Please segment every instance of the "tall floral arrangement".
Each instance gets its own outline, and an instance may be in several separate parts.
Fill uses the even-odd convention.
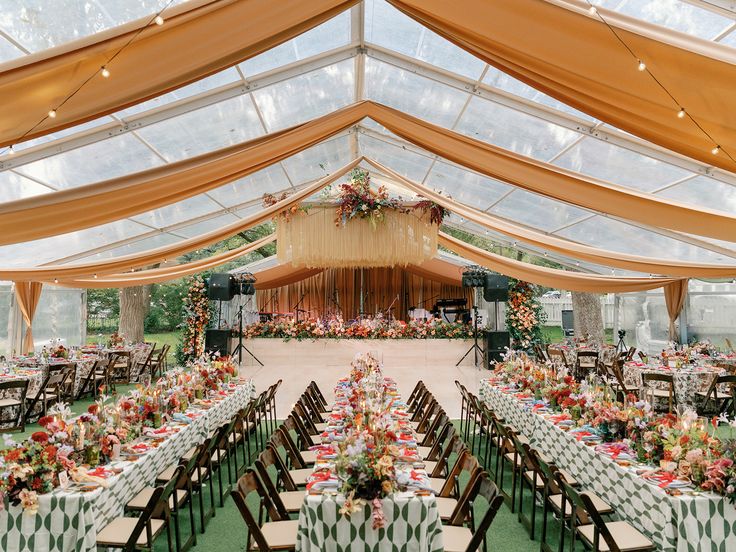
[[[187,294],[183,301],[183,306],[185,317],[181,337],[179,361],[183,364],[193,360],[201,356],[204,350],[204,342],[205,332],[210,320],[210,306],[207,296],[205,283],[202,277],[195,276],[190,280]]]
[[[351,219],[367,219],[374,228],[377,223],[384,221],[386,210],[402,210],[400,200],[390,198],[387,190],[384,186],[380,186],[377,191],[373,191],[370,186],[370,176],[367,170],[356,168],[351,171],[348,182],[342,184],[339,189],[339,196],[337,202],[335,226],[345,225]]]
[[[535,344],[543,342],[542,326],[546,320],[546,315],[541,304],[536,295],[534,286],[530,283],[514,279],[509,279],[509,295],[506,313],[506,322],[513,346],[517,348],[528,350]]]

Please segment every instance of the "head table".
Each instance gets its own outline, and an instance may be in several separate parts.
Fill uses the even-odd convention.
[[[313,448],[319,452],[313,475],[308,480],[307,493],[299,515],[299,526],[296,550],[303,552],[383,551],[408,550],[439,552],[443,550],[442,527],[436,501],[419,455],[414,434],[408,422],[407,408],[398,395],[395,382],[382,376],[374,358],[369,355],[359,355],[353,363],[354,367],[351,377],[340,380],[335,390],[336,400],[322,437],[322,444]],[[342,486],[343,473],[336,468],[336,463],[353,461],[365,440],[370,440],[371,427],[373,423],[391,428],[396,434],[396,441],[390,448],[395,456],[392,462],[397,489],[372,503],[355,504],[349,516],[341,512],[352,497],[346,495]],[[375,401],[363,401],[359,415],[354,397],[356,393],[361,396],[372,387],[379,389]],[[375,374],[356,381],[355,375],[367,367],[369,372]],[[383,521],[378,528],[374,522],[378,513]]]
[[[479,396],[496,414],[529,439],[531,445],[550,458],[554,458],[558,467],[569,471],[585,488],[595,493],[614,508],[616,513],[648,536],[661,550],[684,552],[694,550],[729,550],[727,543],[736,541],[736,507],[724,497],[712,493],[702,492],[673,496],[658,485],[647,481],[636,471],[642,467],[633,462],[628,467],[617,463],[612,456],[598,451],[574,434],[560,428],[553,416],[539,413],[533,406],[535,400],[494,379],[481,381]]]
[[[0,511],[0,525],[3,529],[0,538],[0,550],[11,552],[63,552],[96,550],[96,533],[114,518],[123,514],[124,505],[146,486],[154,483],[156,476],[170,466],[177,463],[183,454],[193,446],[203,441],[214,430],[228,421],[255,397],[254,384],[241,379],[222,385],[219,391],[212,391],[208,399],[196,402],[185,411],[190,423],[171,421],[154,430],[150,429],[145,436],[137,440],[136,459],[132,461],[116,460],[92,472],[104,482],[99,485],[84,485],[72,483],[66,488],[59,487],[50,493],[39,495],[37,513],[25,511],[19,506],[10,506]]]

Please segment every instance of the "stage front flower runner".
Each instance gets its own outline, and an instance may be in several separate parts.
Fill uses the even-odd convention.
[[[409,417],[392,380],[383,376],[379,362],[369,354],[356,355],[349,377],[339,380],[335,391],[336,401],[321,443],[313,448],[319,452],[314,472],[308,481],[308,493],[299,515],[299,531],[296,549],[302,551],[426,550],[431,552],[443,550],[442,528],[436,503],[417,450],[415,437],[408,422]]]

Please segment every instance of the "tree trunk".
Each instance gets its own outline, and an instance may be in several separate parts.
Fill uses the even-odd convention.
[[[588,337],[601,343],[603,343],[605,337],[603,323],[601,307],[601,295],[584,292],[572,292],[572,298],[574,325],[575,337],[579,338]]]
[[[120,302],[119,333],[123,335],[126,339],[134,343],[144,342],[144,322],[150,307],[151,285],[140,286],[121,288],[119,298]]]

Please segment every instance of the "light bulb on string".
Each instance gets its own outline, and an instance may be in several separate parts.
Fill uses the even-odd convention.
[[[589,12],[593,15],[597,14],[597,9],[596,7],[591,5],[589,9]]]
[[[102,77],[107,78],[110,76],[110,73],[108,69],[104,66],[103,65],[100,72]]]
[[[716,145],[711,151],[711,152],[713,155],[717,155],[720,151],[720,149],[721,149],[719,145]]]
[[[54,278],[54,283],[57,284],[58,284],[58,278]]]
[[[13,145],[10,145],[7,153],[9,154],[7,155],[14,155],[15,153],[15,151]]]
[[[55,109],[53,109],[48,112],[48,117],[53,118],[55,118],[57,114]]]
[[[159,26],[163,25],[164,24],[164,20],[162,16],[161,15],[157,15],[154,19],[155,24]]]
[[[97,274],[94,274],[93,277],[95,279],[99,278],[98,277]]]
[[[684,108],[681,108],[678,112],[677,114],[678,118],[682,119],[683,118],[685,117],[686,113]]]
[[[645,71],[646,69],[646,65],[642,60],[638,60],[638,70],[641,71]]]

